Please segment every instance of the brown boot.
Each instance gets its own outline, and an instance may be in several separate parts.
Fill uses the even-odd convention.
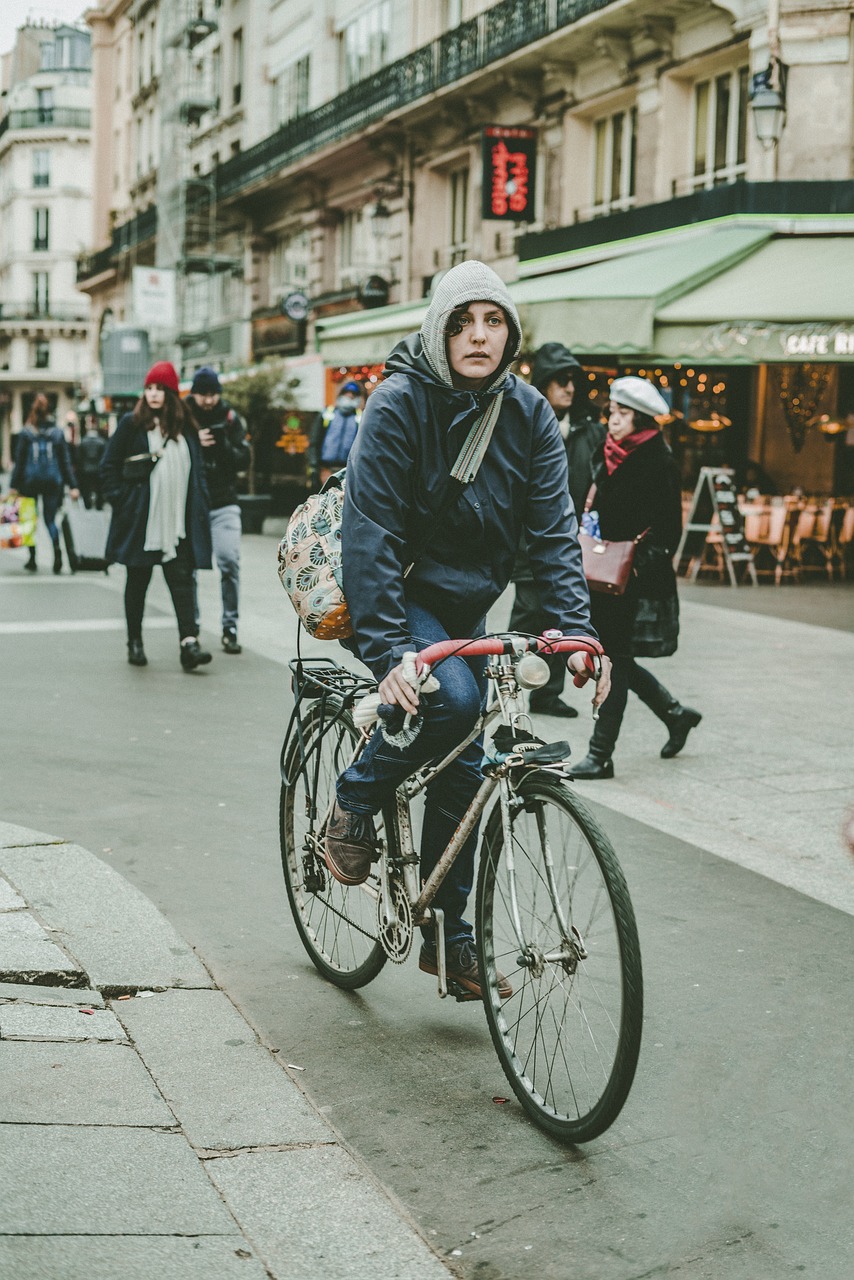
[[[341,808],[336,799],[333,805],[323,841],[323,852],[328,869],[336,880],[345,885],[359,885],[368,878],[372,862],[377,856],[375,828],[371,816],[351,812]]]
[[[473,940],[464,939],[457,943],[450,944],[447,950],[446,961],[447,977],[449,981],[455,981],[469,993],[461,999],[474,1000],[483,1000],[480,972]],[[438,975],[438,965],[434,943],[425,941],[421,948],[419,959],[419,969],[429,974]],[[509,980],[497,969],[496,976],[499,997],[503,1000],[509,999],[514,992]]]

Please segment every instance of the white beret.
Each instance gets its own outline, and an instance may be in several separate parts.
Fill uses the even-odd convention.
[[[654,385],[647,379],[635,376],[626,376],[614,380],[609,390],[609,398],[614,402],[653,417],[670,414],[670,409],[666,401]]]

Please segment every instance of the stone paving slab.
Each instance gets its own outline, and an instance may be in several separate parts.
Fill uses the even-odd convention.
[[[26,908],[26,902],[6,880],[0,878],[0,912],[14,911]]]
[[[264,1046],[224,993],[217,991],[172,991],[148,999],[116,1003],[116,1012],[194,1146],[204,1150],[230,1150],[241,1147],[334,1142],[334,1134],[305,1100],[299,1089]]]
[[[91,984],[103,990],[132,990],[155,987],[213,987],[212,979],[194,953],[151,902],[120,875],[88,851],[70,843],[54,846],[33,845],[0,850],[0,869],[47,924],[58,927],[60,939],[87,970]]]
[[[104,1000],[100,993],[87,988],[70,988],[40,985],[36,983],[30,984],[0,982],[0,1001],[12,1001],[40,1005],[82,1006],[104,1009]]]
[[[0,821],[0,849],[32,844],[62,844],[62,840],[56,836],[12,823]]]
[[[39,1123],[44,1125],[175,1126],[175,1119],[159,1094],[143,1064],[130,1047],[118,1044],[90,1043],[56,1043],[10,1041],[2,1043],[2,1074],[0,1078],[0,1114],[6,1123],[16,1125]]]
[[[0,913],[0,980],[22,983],[43,978],[56,985],[82,986],[87,979],[82,969],[61,950],[35,918],[27,910]]]
[[[182,1134],[142,1129],[0,1123],[0,1235],[116,1235],[120,1236],[209,1235],[232,1237],[235,1248],[243,1247],[243,1240],[203,1168]]]
[[[269,1280],[269,1274],[261,1262],[250,1254],[248,1243],[237,1237],[203,1237],[19,1236],[0,1236],[0,1275],[11,1280],[119,1280],[207,1280]]]
[[[303,1150],[247,1153],[205,1161],[209,1174],[225,1196],[234,1214],[277,1280],[307,1280],[311,1277],[341,1280],[448,1280],[449,1271],[405,1222],[399,1210],[361,1170],[349,1154],[339,1147],[317,1147]]]
[[[0,1040],[75,1041],[100,1041],[127,1042],[126,1033],[113,1013],[105,1008],[86,1013],[80,1008],[11,1003],[0,1005]]]

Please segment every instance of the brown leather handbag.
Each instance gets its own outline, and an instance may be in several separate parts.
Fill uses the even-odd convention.
[[[634,539],[626,541],[612,541],[594,537],[580,529],[578,536],[582,552],[583,571],[590,590],[620,597],[625,591],[632,573],[636,548],[649,532],[648,527]],[[585,514],[591,510],[597,487],[593,485],[588,493],[584,509]]]

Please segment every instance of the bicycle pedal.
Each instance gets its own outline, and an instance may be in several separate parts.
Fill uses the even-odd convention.
[[[467,1002],[480,1000],[480,997],[454,979],[449,977],[447,983],[448,995],[453,996],[457,1002]]]

